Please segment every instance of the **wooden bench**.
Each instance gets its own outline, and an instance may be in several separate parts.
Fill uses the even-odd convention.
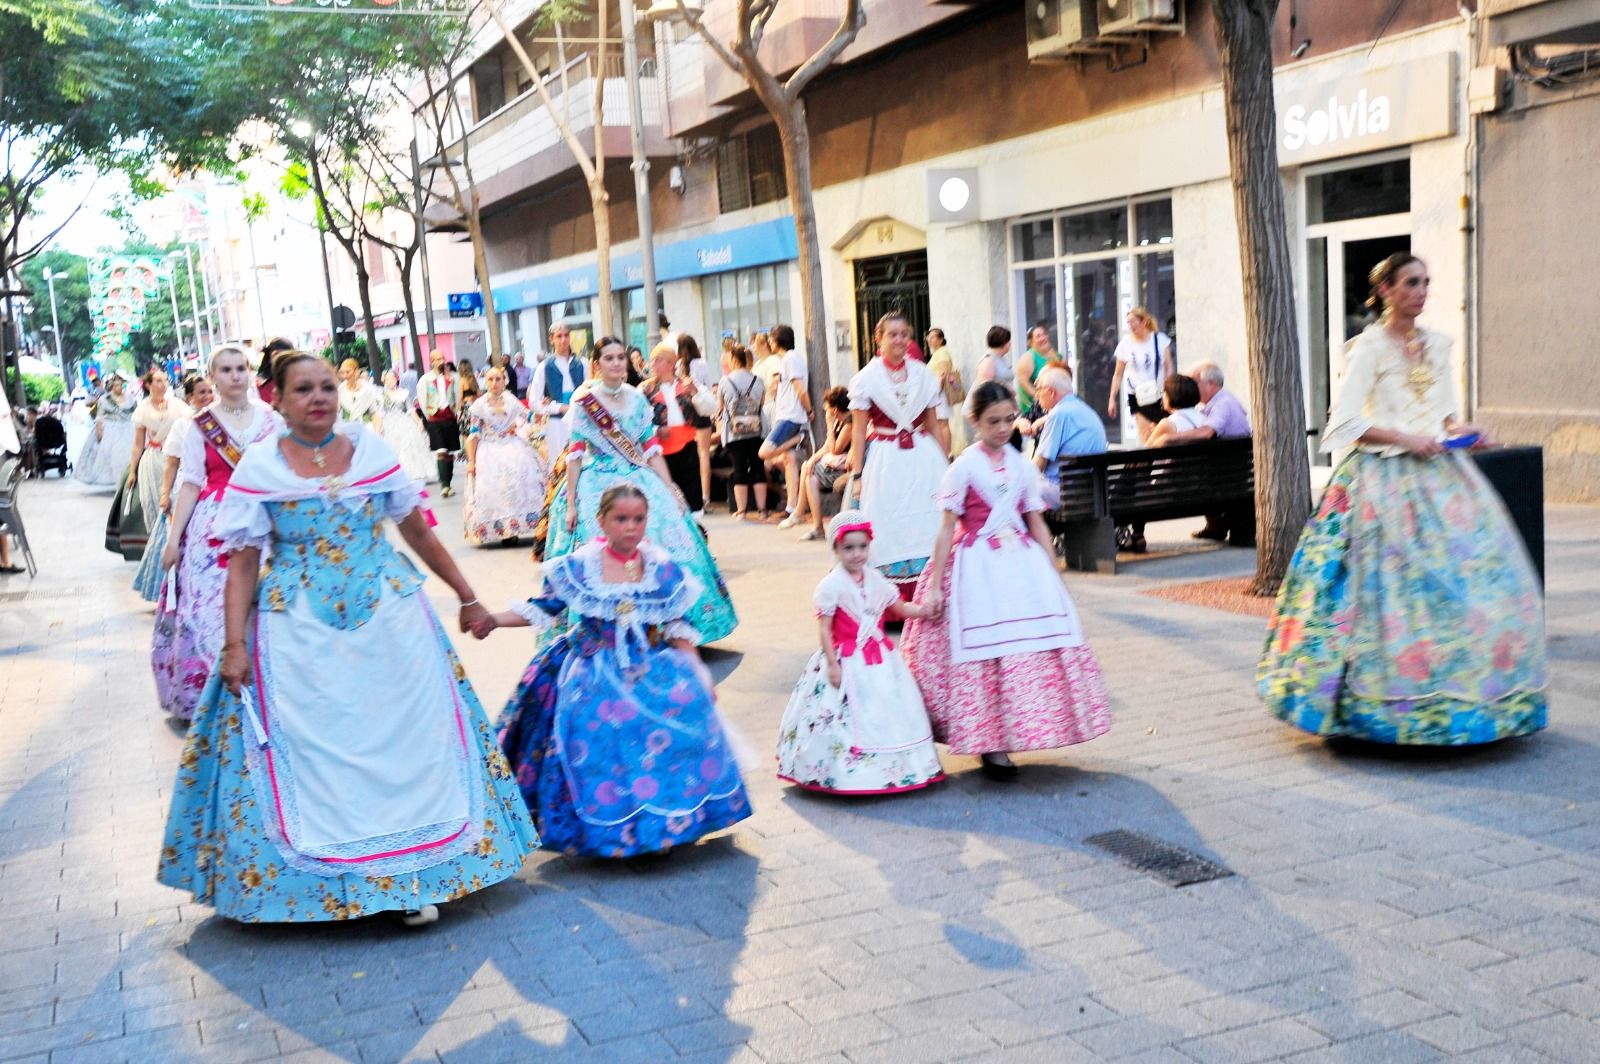
[[[1066,565],[1075,569],[1115,574],[1117,556],[1116,527],[1131,523],[1201,516],[1225,511],[1239,515],[1234,528],[1247,543],[1254,537],[1254,476],[1252,441],[1249,437],[1203,442],[1165,448],[1118,451],[1063,459],[1060,466],[1061,502],[1047,517]]]

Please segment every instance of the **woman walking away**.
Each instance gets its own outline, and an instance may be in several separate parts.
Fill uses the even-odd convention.
[[[810,790],[839,794],[871,795],[921,789],[943,778],[924,704],[913,679],[882,627],[890,618],[927,617],[933,612],[926,607],[903,602],[893,584],[867,564],[872,531],[864,512],[846,509],[830,521],[829,532],[838,563],[821,581],[812,596],[819,620],[821,649],[813,655],[793,690],[779,730],[777,753],[779,777]]]
[[[764,389],[760,379],[752,372],[753,355],[749,348],[736,344],[726,354],[730,367],[718,384],[719,408],[723,446],[733,465],[730,478],[731,512],[737,518],[757,518],[766,511],[768,488],[765,467],[758,455],[764,435],[761,410],[764,400]],[[754,515],[751,510],[751,492],[754,496]]]
[[[968,416],[976,441],[950,466],[941,485],[940,504],[945,512],[931,561],[918,586],[918,600],[930,608],[944,607],[943,616],[907,623],[903,649],[927,705],[936,738],[958,754],[981,755],[983,773],[992,780],[1012,779],[1018,774],[1009,753],[1058,748],[1091,740],[1110,728],[1109,700],[1099,667],[1084,638],[1075,608],[1056,570],[1051,537],[1045,525],[1037,470],[1007,443],[1019,411],[1010,389],[991,381],[975,387],[968,400]]]
[[[938,490],[947,463],[945,454],[932,435],[941,392],[939,382],[923,363],[906,358],[912,327],[904,315],[896,310],[880,318],[873,335],[880,353],[853,377],[848,387],[853,424],[850,469],[857,480],[861,505],[875,529],[870,561],[907,595],[926,566],[938,528]]]
[[[134,588],[146,602],[159,602],[165,572],[162,560],[168,541],[173,486],[176,482],[182,450],[182,437],[191,427],[195,411],[209,405],[215,397],[210,381],[203,376],[192,375],[184,379],[182,386],[184,394],[180,416],[167,426],[164,437],[156,448],[158,473],[153,477],[156,494],[156,520],[150,528],[149,540],[134,581]],[[140,485],[141,493],[148,485],[149,473],[141,474]]]
[[[322,359],[291,351],[276,358],[275,385],[288,433],[248,450],[229,484],[216,531],[229,555],[226,632],[220,664],[205,687],[177,777],[157,878],[240,922],[310,922],[400,911],[411,926],[437,920],[437,905],[514,876],[537,841],[490,727],[422,587],[422,575],[382,534],[385,517],[460,601],[462,630],[488,615],[425,520],[420,490],[379,436],[358,423],[340,423],[336,379]]]
[[[379,430],[385,441],[397,454],[407,475],[422,483],[437,481],[438,472],[429,449],[428,438],[409,395],[399,382],[399,375],[391,368],[384,375],[380,417],[378,421]]]
[[[211,353],[208,371],[217,398],[197,413],[183,432],[178,481],[163,559],[163,570],[176,570],[163,589],[152,645],[152,665],[162,709],[179,720],[190,720],[201,691],[222,647],[223,637],[223,596],[228,564],[215,528],[223,496],[235,468],[248,447],[276,436],[283,425],[278,415],[259,401],[245,348],[226,344]]]
[[[598,524],[604,537],[545,564],[543,594],[473,627],[480,639],[495,627],[535,625],[547,629],[569,611],[578,621],[531,663],[500,722],[501,742],[546,845],[569,854],[623,858],[680,846],[749,817],[750,807],[735,759],[716,714],[710,676],[694,648],[704,638],[686,620],[699,594],[694,579],[665,552],[644,540],[650,503],[638,486],[624,480],[605,489],[598,502]],[[622,376],[625,356],[618,342],[616,376]]]
[[[543,510],[547,476],[543,461],[529,438],[533,421],[527,409],[507,391],[506,370],[494,366],[483,375],[488,391],[469,407],[465,423],[467,427],[466,450],[469,484],[463,515],[466,542],[480,546],[531,535]]]
[[[738,624],[733,605],[699,527],[693,522],[662,458],[651,404],[638,390],[624,383],[627,363],[623,341],[606,336],[597,343],[596,375],[573,394],[570,414],[571,438],[564,480],[551,497],[547,514],[546,564],[594,539],[598,532],[596,513],[599,500],[608,488],[623,482],[634,485],[650,500],[648,539],[694,578],[698,597],[685,618],[706,643],[729,635]]]
[[[1353,449],[1337,468],[1297,546],[1280,591],[1257,674],[1258,690],[1273,715],[1310,733],[1394,744],[1468,745],[1533,733],[1546,725],[1546,643],[1539,580],[1503,505],[1464,450],[1487,443],[1481,431],[1459,420],[1447,337],[1416,324],[1428,298],[1428,267],[1410,253],[1396,253],[1371,270],[1372,302],[1383,314],[1351,344],[1345,376],[1324,432],[1323,450]]]

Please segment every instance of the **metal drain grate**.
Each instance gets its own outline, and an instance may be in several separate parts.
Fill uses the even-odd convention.
[[[1130,867],[1153,876],[1174,888],[1234,876],[1232,871],[1200,855],[1138,832],[1119,829],[1088,837],[1086,842],[1110,853]]]

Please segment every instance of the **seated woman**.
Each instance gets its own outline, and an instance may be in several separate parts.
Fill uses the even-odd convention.
[[[1195,429],[1205,424],[1205,415],[1199,408],[1200,394],[1197,382],[1188,375],[1175,374],[1168,377],[1163,384],[1163,409],[1167,411],[1167,416],[1155,424],[1145,442],[1146,447],[1161,447],[1173,445],[1172,436]]]
[[[643,541],[650,507],[644,490],[624,479],[606,488],[599,498],[597,520],[603,536],[545,563],[543,595],[482,619],[472,630],[481,639],[496,627],[551,626],[570,611],[578,621],[533,660],[500,722],[501,743],[546,845],[571,855],[626,857],[667,850],[743,820],[751,811],[735,758],[715,712],[711,680],[695,649],[702,636],[686,621],[700,593],[695,579],[663,550]]]
[[[848,389],[836,385],[824,394],[825,417],[828,428],[827,440],[821,449],[804,463],[800,472],[802,492],[796,515],[802,522],[809,517],[811,527],[801,541],[815,541],[823,538],[824,518],[821,495],[835,492],[843,494],[851,483],[848,467],[849,454],[853,440],[853,424],[850,416]]]

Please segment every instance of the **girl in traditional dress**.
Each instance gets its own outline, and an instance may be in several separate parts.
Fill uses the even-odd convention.
[[[380,416],[378,420],[379,431],[387,444],[397,453],[408,476],[422,483],[437,482],[438,474],[423,425],[417,415],[411,398],[399,383],[399,378],[395,370],[391,369],[384,373]]]
[[[338,375],[341,382],[338,389],[339,411],[342,420],[372,424],[381,414],[383,402],[381,392],[362,376],[362,366],[353,358],[347,358],[340,364]]]
[[[568,612],[579,620],[531,663],[500,721],[501,742],[546,846],[571,854],[622,857],[667,850],[749,817],[750,807],[734,756],[716,716],[710,678],[694,647],[704,639],[688,619],[700,592],[693,577],[666,552],[644,541],[651,505],[640,487],[624,479],[602,491],[596,520],[605,537],[545,563],[542,596],[492,616],[473,630],[480,638],[496,627],[536,625],[547,628]],[[623,376],[626,355],[618,342],[615,376]]]
[[[1037,470],[1008,443],[1019,410],[1009,387],[987,380],[969,394],[967,415],[978,443],[965,449],[944,475],[939,500],[944,513],[931,561],[918,584],[917,601],[944,612],[935,618],[909,622],[902,649],[924,697],[936,739],[958,754],[980,755],[985,776],[999,781],[1017,776],[1009,753],[1060,748],[1095,738],[1110,728],[1109,700],[1098,664],[1085,641],[1075,608],[1055,567],[1052,539],[1044,522]]]
[[[908,596],[927,563],[938,527],[937,489],[948,461],[935,437],[936,413],[942,392],[939,380],[920,362],[906,358],[912,335],[909,320],[897,310],[881,317],[873,333],[879,354],[853,377],[848,387],[854,428],[849,465],[859,487],[860,505],[875,529],[870,561]]]
[[[1279,593],[1257,675],[1259,693],[1275,716],[1310,733],[1396,744],[1469,745],[1532,733],[1546,726],[1547,658],[1540,585],[1530,559],[1499,498],[1464,451],[1487,442],[1481,431],[1459,420],[1447,337],[1416,324],[1427,300],[1429,277],[1425,263],[1409,253],[1396,253],[1372,270],[1373,302],[1383,314],[1349,348],[1346,372],[1323,435],[1323,450],[1355,449],[1339,464],[1301,538]]]
[[[689,516],[660,453],[651,403],[625,381],[627,362],[624,342],[608,336],[596,345],[597,378],[589,380],[574,393],[570,410],[571,436],[564,488],[555,492],[549,505],[546,563],[592,540],[598,533],[595,515],[600,496],[612,485],[625,481],[639,488],[649,501],[649,541],[695,578],[699,596],[684,618],[706,644],[729,635],[737,624],[734,608],[702,534]]]
[[[129,459],[135,432],[132,420],[136,400],[125,393],[125,381],[119,374],[112,374],[107,381],[105,392],[94,405],[93,429],[80,452],[72,473],[79,482],[90,486],[115,488],[124,483],[129,470]]]
[[[163,571],[177,570],[163,587],[152,645],[152,664],[161,707],[178,720],[190,720],[197,700],[221,648],[223,637],[223,596],[227,562],[214,526],[229,479],[247,447],[276,434],[283,424],[276,413],[257,400],[254,379],[244,348],[225,344],[211,352],[208,373],[218,398],[197,413],[183,432],[177,490],[162,559]]]
[[[873,532],[864,512],[845,509],[829,523],[829,536],[839,562],[818,585],[812,598],[818,614],[821,649],[813,656],[793,689],[780,729],[777,750],[778,776],[807,789],[838,794],[871,795],[921,789],[943,778],[923,701],[913,679],[882,627],[890,618],[925,617],[932,611],[901,600],[898,590],[881,573],[867,564]]]
[[[547,479],[544,463],[528,436],[533,426],[529,411],[508,391],[506,373],[501,367],[492,367],[483,374],[488,391],[468,407],[466,447],[469,488],[463,512],[466,542],[483,546],[531,534],[542,512]]]
[[[462,630],[488,614],[425,521],[421,491],[378,435],[358,423],[340,422],[336,382],[325,362],[302,352],[286,352],[275,359],[275,386],[288,431],[250,448],[234,473],[214,529],[228,555],[226,629],[220,663],[204,689],[178,772],[157,878],[240,922],[327,921],[401,910],[410,926],[437,920],[437,905],[514,876],[537,841],[506,763],[412,562],[393,549],[383,532],[385,518],[395,522],[403,539],[459,597]]]
[[[160,586],[160,559],[167,540],[164,497],[169,490],[166,474],[167,459],[163,449],[174,427],[194,413],[184,401],[172,395],[168,378],[160,368],[152,367],[143,378],[145,397],[135,409],[132,420],[135,428],[129,481],[137,492],[149,535],[134,582],[134,587],[146,601],[156,602]]]

